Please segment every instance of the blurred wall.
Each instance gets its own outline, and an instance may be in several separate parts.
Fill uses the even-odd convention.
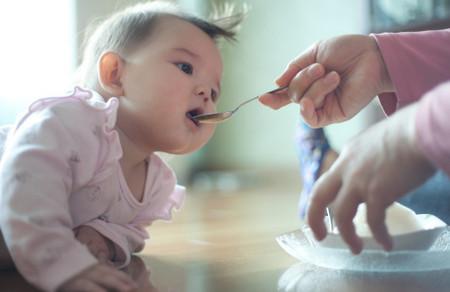
[[[78,60],[81,56],[81,52],[80,50],[85,34],[86,30],[94,21],[107,17],[116,11],[124,8],[128,6],[142,2],[146,0],[71,0],[74,1],[75,11],[75,18],[77,34],[76,39],[78,50]],[[172,1],[178,3],[185,9],[193,13],[206,14],[208,6],[207,4],[200,0],[179,0],[177,1]]]
[[[1,39],[0,52],[1,59],[0,74],[1,85],[0,98],[0,125],[14,123],[19,113],[25,111],[29,104],[38,97],[58,95],[65,91],[72,83],[72,73],[75,67],[75,62],[74,58],[75,52],[73,5],[73,0],[58,0],[22,1],[2,0],[0,4],[0,35]]]
[[[350,33],[363,33],[367,31],[369,11],[365,1],[355,0],[331,1],[327,0],[305,1],[289,1],[247,0],[250,10],[239,34],[237,43],[233,45],[225,44],[224,51],[225,74],[219,110],[231,109],[241,101],[275,88],[274,80],[283,70],[290,60],[316,41],[338,35]],[[297,168],[297,160],[293,139],[295,128],[299,120],[299,108],[295,104],[276,111],[269,109],[256,102],[241,109],[234,118],[218,127],[215,136],[203,151],[199,168],[208,169],[237,169],[280,170]],[[352,136],[367,126],[367,113],[362,113],[351,121],[330,127],[326,129],[333,145],[338,149]],[[243,1],[234,1],[238,5]]]

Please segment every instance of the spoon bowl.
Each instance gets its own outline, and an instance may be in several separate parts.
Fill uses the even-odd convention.
[[[194,119],[198,122],[201,123],[210,124],[214,124],[223,122],[227,120],[233,115],[233,111],[228,111],[224,112],[206,114],[203,114],[192,117]]]

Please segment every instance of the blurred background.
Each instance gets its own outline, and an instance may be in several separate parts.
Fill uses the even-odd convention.
[[[225,66],[222,95],[219,110],[229,110],[241,101],[275,88],[274,80],[280,74],[291,59],[315,42],[338,35],[351,33],[362,34],[374,32],[429,29],[449,27],[450,0],[343,0],[339,1],[323,0],[310,1],[302,0],[287,0],[281,1],[261,0],[229,1],[240,7],[246,3],[250,9],[238,35],[236,43],[223,43],[222,48]],[[21,1],[5,0],[0,2],[0,34],[1,38],[0,55],[2,59],[0,69],[0,124],[13,123],[16,116],[32,100],[39,96],[57,94],[70,88],[80,55],[80,48],[86,27],[95,19],[107,16],[117,9],[142,1],[96,0],[27,0]],[[180,182],[198,190],[226,191],[273,183],[286,184],[300,191],[301,184],[294,140],[295,129],[299,121],[299,107],[291,105],[274,112],[256,102],[245,107],[232,119],[218,127],[215,135],[209,144],[198,152],[178,157],[167,157],[178,174]],[[339,150],[346,141],[382,117],[379,105],[375,102],[350,121],[325,128],[333,148]],[[220,4],[225,1],[189,0],[178,0],[179,5],[200,16],[207,16],[214,5]]]

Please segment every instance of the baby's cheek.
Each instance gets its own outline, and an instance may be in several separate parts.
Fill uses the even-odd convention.
[[[204,144],[206,144],[212,137],[216,129],[216,125],[214,124],[205,124],[204,126],[206,129],[205,137],[204,141],[205,140]]]

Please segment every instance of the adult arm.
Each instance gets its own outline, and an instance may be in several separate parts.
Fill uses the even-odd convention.
[[[392,83],[394,87],[394,92],[384,93],[378,95],[386,114],[390,115],[396,110],[410,103],[419,99],[427,92],[439,84],[450,79],[450,28],[445,30],[414,32],[376,34],[372,35],[375,38],[383,58]]]
[[[450,177],[450,119],[449,115],[450,111],[450,82],[446,82],[427,93],[419,103],[416,115],[415,125],[417,141],[418,145],[424,154],[436,167],[442,169]]]

